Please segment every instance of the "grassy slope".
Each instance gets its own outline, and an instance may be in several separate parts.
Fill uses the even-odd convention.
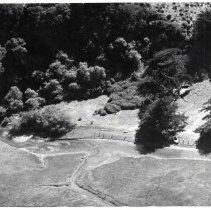
[[[68,137],[98,137],[99,132],[103,129],[104,138],[111,138],[113,133],[113,139],[124,139],[125,136],[128,136],[128,141],[133,141],[134,139],[135,130],[137,129],[139,121],[137,114],[138,114],[138,109],[134,110],[123,110],[115,114],[106,115],[106,116],[93,115],[94,111],[97,109],[104,107],[108,99],[107,95],[98,97],[98,98],[80,102],[76,101],[69,103],[61,103],[56,106],[61,106],[63,110],[69,114],[73,120],[77,123],[78,127],[73,133],[68,135]],[[178,112],[185,113],[186,116],[188,116],[187,125],[184,132],[178,134],[178,138],[181,143],[186,144],[188,143],[193,144],[198,138],[200,134],[193,132],[205,122],[202,118],[207,114],[202,111],[204,103],[210,98],[211,88],[211,84],[208,80],[194,84],[191,88],[191,92],[186,97],[187,102],[182,99],[178,99]],[[81,121],[77,120],[81,117]]]
[[[187,121],[188,125],[186,126],[185,131],[179,134],[178,137],[180,141],[183,141],[191,143],[191,144],[198,139],[199,135],[199,134],[194,132],[196,129],[205,123],[205,119],[204,121],[203,118],[206,114],[202,109],[203,109],[203,104],[207,102],[210,97],[211,99],[211,84],[208,80],[204,80],[206,81],[196,83],[191,87],[191,91],[187,97],[186,95],[186,98],[187,102],[183,100],[182,99],[178,100],[178,107],[179,105],[178,111],[181,112],[185,113],[185,115],[189,117]]]

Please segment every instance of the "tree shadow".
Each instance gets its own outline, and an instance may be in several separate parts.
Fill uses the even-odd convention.
[[[204,120],[206,120],[206,122],[201,126],[193,132],[200,133],[200,136],[196,143],[196,147],[199,151],[200,154],[206,155],[210,153],[211,153],[211,99],[208,100],[208,101],[203,104],[203,108],[199,111],[203,111],[208,112],[203,119]]]
[[[170,146],[173,142],[174,141],[167,141],[161,134],[161,133],[156,130],[151,130],[149,127],[149,130],[144,132],[139,129],[136,131],[135,140],[136,150],[141,154],[146,154],[155,152],[158,149],[162,149],[162,148]]]
[[[198,140],[196,143],[196,147],[199,151],[200,154],[206,155],[210,153],[211,153],[211,126],[209,130],[206,128],[202,131]]]
[[[142,144],[136,144],[136,151],[137,151],[141,154],[146,154],[153,153],[158,149],[151,147],[152,148],[148,147],[147,147]]]

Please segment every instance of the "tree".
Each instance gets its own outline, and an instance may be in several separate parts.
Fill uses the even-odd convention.
[[[178,131],[181,131],[185,126],[185,122],[186,118],[184,115],[178,114],[176,112],[177,107],[173,99],[169,97],[163,98],[158,98],[153,101],[146,101],[147,104],[143,104],[144,107],[141,108],[139,114],[140,121],[139,128],[136,134],[136,144],[141,144],[145,147],[150,149],[154,149],[169,145],[173,142],[171,141]]]
[[[25,108],[29,110],[30,109],[37,109],[41,107],[43,104],[44,106],[45,100],[46,99],[39,97],[38,93],[33,90],[29,88],[25,91],[25,100],[26,98],[25,104]]]
[[[10,87],[15,85],[20,87],[22,89],[25,83],[26,84],[25,80],[28,75],[27,62],[27,52],[26,45],[25,41],[21,38],[12,38],[6,42],[5,46],[6,52],[1,62],[4,70],[1,74],[1,80],[2,84],[1,89],[1,93],[0,95],[4,95],[8,91]]]
[[[77,81],[80,85],[85,87],[89,85],[91,80],[90,74],[90,70],[87,63],[85,62],[82,63],[81,61],[79,64],[79,67],[77,71]]]
[[[8,111],[12,113],[18,112],[23,109],[23,104],[22,99],[23,95],[22,93],[17,86],[12,86],[7,94],[4,99],[5,102],[8,108]]]
[[[62,78],[63,80],[65,74],[67,73],[67,69],[65,65],[61,64],[62,63],[58,60],[57,60],[51,64],[50,65],[46,72],[46,77],[49,79],[57,79],[58,81],[62,81]]]
[[[211,151],[211,99],[209,99],[204,105],[204,112],[205,110],[207,114],[204,118],[206,121],[202,126],[198,128],[195,132],[199,132],[200,134],[199,138],[196,145],[199,150],[203,153],[210,153]]]
[[[27,99],[25,103],[25,108],[28,110],[41,108],[40,107],[45,104],[45,99],[41,97],[34,97],[36,98],[31,98]]]
[[[31,98],[35,98],[38,97],[38,93],[35,91],[29,88],[27,88],[27,90],[25,92],[25,98],[27,99]]]
[[[0,34],[0,44],[4,44],[7,40],[13,37],[16,37],[20,28],[20,23],[23,13],[24,8],[23,4],[1,4],[0,7],[0,18],[2,22],[1,21]]]
[[[140,82],[140,86],[139,90],[142,91],[143,84],[147,84],[151,81],[152,86],[149,88],[149,94],[158,94],[163,95],[168,94],[172,94],[174,88],[178,88],[182,82],[186,81],[191,82],[191,78],[187,73],[186,65],[188,61],[188,60],[187,56],[183,55],[181,50],[176,48],[170,48],[172,49],[168,49],[160,51],[154,54],[152,58],[147,62],[148,66],[148,67],[145,72],[145,73],[146,74],[142,76],[146,76],[151,79],[148,81],[144,77],[143,81]],[[148,90],[145,88],[143,88],[143,90]],[[145,81],[147,83],[142,83]],[[154,92],[150,92],[151,90]]]
[[[135,71],[139,71],[143,68],[142,57],[140,53],[137,50],[136,42],[134,41],[127,43],[125,39],[123,37],[119,37],[112,43],[110,43],[107,49],[107,56],[108,68],[111,69],[110,72],[111,75],[114,75],[121,72],[123,79],[126,75],[126,77]]]
[[[59,82],[55,79],[50,80],[48,83],[47,82],[41,91],[41,93],[44,97],[45,98],[47,103],[57,103],[61,101],[63,97],[63,89]]]
[[[201,12],[198,16],[195,24],[194,25],[194,31],[193,35],[192,46],[189,51],[190,57],[191,59],[189,67],[189,73],[193,75],[198,74],[200,75],[204,73],[210,74],[208,75],[211,76],[211,67],[210,69],[211,61],[210,63],[211,55],[211,50],[210,52],[211,46],[211,38],[210,40],[211,34],[211,11],[210,9],[206,9],[206,10]]]
[[[99,66],[94,66],[94,67],[90,69],[90,73],[91,81],[92,82],[94,87],[102,86],[104,85],[103,82],[105,82],[106,77],[106,73],[104,68]]]

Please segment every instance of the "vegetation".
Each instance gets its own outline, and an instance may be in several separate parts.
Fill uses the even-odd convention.
[[[45,113],[44,107],[64,101],[80,100],[94,98],[106,93],[110,98],[104,109],[96,110],[96,114],[104,115],[115,113],[121,110],[142,108],[148,117],[140,114],[140,119],[144,118],[145,124],[140,125],[140,129],[149,124],[152,119],[158,118],[156,125],[152,125],[152,129],[157,126],[164,142],[174,134],[164,134],[169,128],[168,114],[170,120],[178,119],[174,124],[180,127],[182,123],[176,116],[175,111],[176,109],[172,99],[174,90],[178,88],[184,81],[192,82],[197,74],[200,78],[203,72],[209,72],[209,48],[206,49],[207,58],[205,67],[197,69],[204,62],[195,58],[191,52],[193,51],[195,55],[200,55],[204,43],[201,19],[206,23],[206,42],[209,42],[209,22],[210,14],[208,10],[199,15],[195,25],[193,18],[196,14],[188,13],[189,10],[194,11],[194,3],[180,3],[167,4],[128,3],[104,4],[18,4],[10,5],[4,4],[0,5],[0,17],[1,21],[0,34],[0,121],[5,122],[14,114],[19,114],[23,112],[19,125],[13,127],[12,132],[23,132],[25,126],[30,120],[38,126],[36,131],[42,135],[44,127],[51,131],[51,126],[44,125],[40,127],[39,123],[40,115]],[[167,127],[162,126],[160,116],[163,111],[167,121]],[[35,132],[34,128],[29,128],[30,132]],[[160,115],[154,114],[159,110]],[[150,104],[146,105],[150,100]],[[167,106],[169,110],[165,110]]]
[[[196,132],[200,133],[200,136],[197,142],[197,148],[203,153],[210,153],[211,151],[211,99],[209,99],[207,103],[204,106],[204,111],[206,111],[209,113],[203,118],[207,120],[201,127],[196,130]]]
[[[139,113],[139,117],[141,121],[139,125],[139,128],[136,134],[136,144],[142,144],[145,148],[150,149],[154,149],[169,145],[173,143],[172,139],[173,140],[177,132],[182,131],[186,124],[186,118],[184,115],[176,113],[177,106],[173,100],[174,98],[167,97],[163,98],[159,98],[155,100],[146,100],[141,108]]]
[[[18,120],[13,123],[12,128],[9,132],[13,135],[25,135],[23,134],[45,137],[50,137],[52,138],[59,137],[65,134],[70,131],[74,128],[74,124],[71,121],[68,116],[63,113],[61,109],[60,109],[54,105],[49,105],[51,106],[46,106],[45,108],[28,112],[24,112]]]

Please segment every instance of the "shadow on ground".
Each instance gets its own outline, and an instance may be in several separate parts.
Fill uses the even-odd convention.
[[[207,121],[201,126],[194,131],[201,134],[200,135],[200,136],[196,143],[196,148],[199,150],[200,154],[206,155],[207,154],[211,153],[211,116],[211,99],[208,100],[208,101],[203,104],[203,108],[200,110],[209,113],[202,119],[205,120]]]
[[[209,128],[209,131],[205,130],[202,131],[200,135],[200,137],[196,143],[196,148],[199,150],[200,154],[206,155],[207,154],[211,153],[211,131]]]

